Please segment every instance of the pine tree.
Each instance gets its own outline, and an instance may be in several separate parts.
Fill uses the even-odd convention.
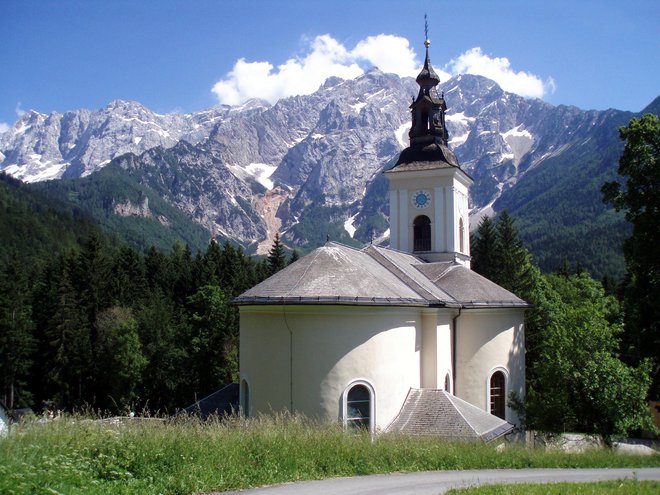
[[[499,259],[502,255],[497,236],[495,225],[489,217],[485,216],[480,223],[476,233],[471,240],[472,250],[472,260],[471,265],[473,270],[478,273],[491,280],[495,280],[497,275]]]
[[[276,233],[273,243],[268,255],[268,261],[270,269],[271,275],[277,272],[286,266],[286,256],[283,245],[280,239],[279,233]]]
[[[50,345],[52,349],[49,361],[49,372],[45,379],[50,381],[54,391],[54,397],[60,406],[70,408],[93,402],[93,397],[89,395],[88,388],[90,377],[92,373],[92,360],[90,330],[87,325],[85,314],[77,305],[78,297],[71,281],[70,268],[65,266],[61,274],[58,289],[58,305],[48,328],[48,336]]]
[[[36,344],[33,335],[33,323],[31,319],[31,307],[29,303],[28,289],[24,275],[26,270],[15,257],[0,271],[0,372],[2,391],[0,396],[10,409],[20,406],[26,406],[32,401],[32,395],[28,387],[28,380],[33,360],[33,354]]]
[[[496,267],[494,271],[494,281],[523,299],[527,299],[534,287],[537,275],[530,253],[524,246],[519,236],[513,220],[505,209],[500,215],[497,224],[497,236],[498,254],[496,258]]]
[[[298,260],[299,258],[300,260],[300,255],[297,249],[293,249],[293,250],[290,257],[289,262],[288,264],[292,264]]]

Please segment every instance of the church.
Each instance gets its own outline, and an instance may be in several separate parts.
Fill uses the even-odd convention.
[[[419,92],[411,105],[410,146],[402,151],[395,166],[384,172],[389,181],[390,221],[390,248],[371,245],[360,250],[330,241],[236,298],[240,312],[240,406],[242,415],[250,416],[288,410],[322,421],[336,421],[348,427],[364,427],[375,433],[389,431],[488,441],[510,432],[519,421],[507,400],[512,392],[525,396],[524,313],[529,304],[470,269],[468,191],[472,181],[448,146],[444,97],[436,91],[440,81],[429,60],[429,43],[427,39],[424,66],[417,77]]]

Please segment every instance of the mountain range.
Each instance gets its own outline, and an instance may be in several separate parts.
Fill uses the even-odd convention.
[[[116,230],[124,218],[133,221],[130,240],[138,244],[150,243],[142,232],[148,224],[165,242],[167,230],[195,247],[205,237],[202,231],[180,226],[190,220],[207,231],[206,238],[229,239],[242,245],[250,252],[265,253],[277,231],[289,247],[308,251],[328,238],[356,245],[371,242],[388,242],[388,209],[387,184],[381,172],[391,166],[406,144],[410,121],[409,105],[418,88],[414,80],[373,69],[353,80],[330,78],[314,94],[284,98],[273,105],[261,100],[251,100],[239,107],[219,106],[196,113],[159,115],[134,102],[116,101],[97,111],[81,110],[47,115],[28,110],[0,139],[0,169],[46,194],[74,203]],[[460,75],[440,84],[448,105],[447,120],[451,146],[465,171],[474,178],[470,203],[473,229],[484,214],[492,215],[505,208],[516,219],[521,235],[543,269],[550,270],[563,261],[589,269],[596,276],[624,273],[620,244],[630,231],[622,216],[601,203],[600,185],[616,177],[616,167],[623,145],[616,130],[637,114],[618,110],[587,110],[525,98],[502,90],[495,82],[480,76]],[[657,98],[644,112],[658,112]]]

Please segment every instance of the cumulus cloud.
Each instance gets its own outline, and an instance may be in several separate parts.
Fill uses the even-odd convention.
[[[505,57],[491,57],[483,53],[480,47],[474,47],[449,62],[445,67],[454,75],[466,73],[480,75],[491,79],[498,83],[504,90],[518,94],[522,96],[542,98],[545,94],[554,92],[556,86],[554,80],[550,77],[545,83],[539,76],[523,71],[516,72],[511,66],[510,61]]]
[[[328,77],[335,76],[345,79],[351,79],[363,74],[365,69],[371,66],[378,66],[382,71],[404,76],[417,76],[421,63],[407,39],[393,35],[381,34],[360,40],[351,50],[326,33],[309,40],[306,52],[301,56],[290,59],[276,67],[269,61],[246,61],[243,57],[237,61],[230,72],[213,86],[212,90],[221,104],[238,105],[251,98],[261,98],[273,103],[284,97],[313,93]],[[442,82],[452,76],[465,73],[481,75],[494,80],[504,89],[528,97],[542,97],[546,94],[554,92],[555,84],[551,77],[545,82],[536,75],[523,71],[515,71],[506,57],[491,57],[483,53],[480,47],[474,47],[444,65],[435,63],[434,67]]]
[[[16,103],[15,112],[18,118],[20,118],[25,114],[25,110],[22,109],[22,103],[20,102]]]
[[[381,35],[368,37],[364,40],[360,41],[349,54],[356,59],[362,59],[367,61],[381,70],[388,73],[394,73],[400,76],[416,76],[419,71],[420,65],[416,57],[414,50],[411,48],[407,39],[400,37],[391,35],[379,34]]]
[[[349,50],[328,34],[318,36],[312,40],[307,54],[301,57],[292,58],[275,68],[270,62],[264,61],[249,62],[242,58],[238,60],[226,77],[215,84],[212,89],[220,103],[233,105],[242,103],[250,98],[261,98],[274,103],[279,99],[287,96],[313,93],[328,77],[336,76],[346,79],[352,79],[364,73],[364,66],[374,65],[386,72],[392,72],[402,76],[414,75],[419,65],[414,52],[405,38],[383,34],[367,38],[359,42],[353,49]]]
[[[10,125],[4,122],[0,122],[0,134],[2,134],[6,132],[10,129]]]

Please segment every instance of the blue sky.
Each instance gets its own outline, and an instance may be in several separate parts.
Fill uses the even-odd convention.
[[[432,64],[446,76],[466,70],[494,77],[506,89],[557,104],[573,104],[585,109],[614,108],[639,111],[660,93],[660,0],[555,0],[549,1],[519,0],[345,0],[331,1],[89,0],[0,0],[0,130],[11,124],[28,108],[46,113],[81,108],[99,109],[115,99],[136,100],[158,113],[202,110],[220,102],[234,103],[251,96],[261,96],[272,101],[293,92],[311,92],[330,74],[352,77],[375,63],[387,70],[402,73],[416,72],[423,55],[424,13],[428,13]]]

